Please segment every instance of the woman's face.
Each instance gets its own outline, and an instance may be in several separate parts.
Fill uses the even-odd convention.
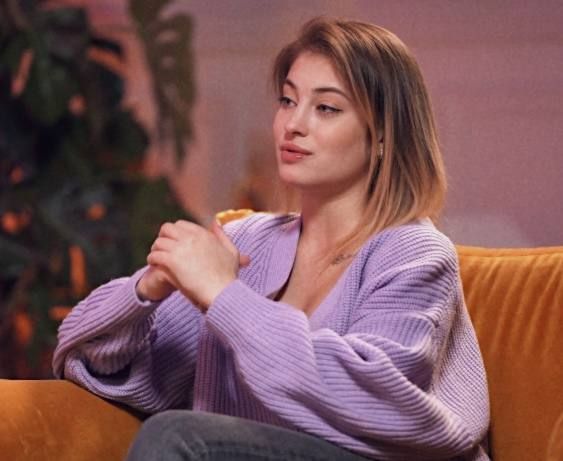
[[[277,151],[276,157],[280,176],[283,181],[304,190],[315,190],[332,194],[338,194],[353,190],[362,190],[363,184],[368,175],[369,151],[367,144],[367,126],[357,110],[345,85],[335,71],[330,61],[323,55],[305,52],[299,55],[291,67],[284,84],[278,109],[274,119],[273,128]]]

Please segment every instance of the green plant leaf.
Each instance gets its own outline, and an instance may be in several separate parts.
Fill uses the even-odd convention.
[[[51,56],[70,63],[84,56],[91,39],[90,28],[85,11],[80,8],[60,8],[56,9],[39,10],[35,16],[35,26],[43,30],[43,39],[47,51]]]
[[[0,157],[2,160],[10,163],[10,169],[16,162],[25,165],[29,165],[35,161],[37,132],[33,130],[34,126],[25,112],[25,108],[20,101],[0,93],[0,134]]]
[[[38,43],[39,37],[35,37],[34,55],[30,70],[28,80],[22,98],[32,116],[36,118],[45,125],[52,125],[67,113],[70,98],[78,92],[78,85],[69,68],[57,62],[53,61],[42,44]]]
[[[0,235],[0,255],[2,255],[2,264],[0,264],[0,278],[5,279],[18,278],[28,264],[34,260],[33,252],[27,247],[8,238]]]
[[[124,83],[122,77],[115,72],[94,61],[90,61],[85,64],[80,76],[80,84],[88,105],[86,113],[92,132],[92,137],[91,141],[97,144],[101,143],[102,137],[104,133],[105,127],[115,113],[121,111],[120,107],[124,93]]]
[[[195,86],[193,80],[192,58],[190,44],[193,27],[191,19],[188,15],[180,13],[170,16],[163,17],[163,7],[169,2],[160,0],[132,1],[131,6],[144,47],[149,67],[153,76],[153,95],[158,109],[157,126],[159,137],[158,141],[165,143],[172,142],[175,147],[177,161],[182,161],[187,153],[185,147],[192,136],[190,113],[195,97]]]
[[[148,137],[142,126],[134,119],[133,114],[129,111],[121,111],[114,114],[111,120],[109,120],[106,126],[104,136],[104,144],[111,153],[111,162],[115,167],[124,168],[134,162],[139,162],[147,148],[149,143]]]
[[[10,75],[14,75],[19,68],[22,56],[25,50],[29,49],[30,44],[28,36],[26,33],[16,32],[10,41],[9,40],[4,48],[0,50],[0,73],[7,70]]]
[[[90,143],[92,137],[87,122],[84,118],[76,117],[69,117],[64,125],[68,130],[66,136],[61,136],[59,148],[55,156],[56,159],[51,172],[50,178],[58,177],[63,184],[71,182],[67,178],[72,177],[74,181],[79,181],[86,183],[93,181],[96,173],[96,169],[93,157],[96,152],[92,152]]]
[[[97,62],[91,61],[83,62],[79,75],[77,77],[86,106],[84,115],[83,116],[88,126],[88,142],[90,143],[92,151],[102,151],[105,149],[104,144],[104,138],[107,124],[115,117],[115,114],[122,111],[121,104],[124,92],[124,82],[120,75]]]
[[[154,18],[158,17],[163,10],[171,3],[171,0],[129,0],[129,11],[134,20],[141,24],[147,24],[154,20]]]

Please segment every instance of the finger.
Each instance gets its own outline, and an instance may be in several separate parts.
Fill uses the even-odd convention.
[[[166,271],[170,271],[170,266],[169,268],[170,262],[169,253],[161,250],[154,250],[156,251],[151,251],[147,257],[147,263],[152,266],[160,266]]]
[[[166,267],[158,265],[153,266],[158,273],[161,278],[165,281],[171,285],[178,289],[178,283],[176,279],[173,275]]]
[[[223,246],[229,250],[232,254],[238,254],[238,250],[227,235],[225,233],[218,221],[214,220],[211,226],[211,230],[213,233],[219,240]]]
[[[181,231],[186,231],[191,233],[196,232],[197,232],[202,229],[203,229],[200,225],[184,220],[178,220],[173,224]]]
[[[149,269],[148,269],[147,273],[150,271],[153,275],[158,277],[159,280],[166,282],[174,286],[176,285],[176,283],[174,279],[169,272],[164,266],[158,265],[152,264],[154,265],[149,265]]]
[[[180,236],[179,234],[179,230],[175,225],[175,224],[169,222],[165,222],[160,228],[159,232],[158,237],[164,237],[169,238],[174,240],[178,240]]]
[[[234,254],[239,254],[239,267],[245,267],[250,264],[251,258],[247,255],[241,255],[236,247],[232,242],[228,236],[227,236],[218,220],[214,220],[211,225],[211,230],[214,234],[226,248]]]
[[[154,242],[151,247],[151,251],[159,250],[168,251],[172,251],[175,246],[176,246],[177,242],[177,241],[172,239],[168,237],[158,237]]]
[[[240,256],[239,254],[239,266],[242,267],[246,267],[250,264],[251,260],[250,256],[241,254]]]

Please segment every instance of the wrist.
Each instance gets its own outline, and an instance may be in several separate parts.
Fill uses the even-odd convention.
[[[218,282],[209,288],[204,298],[199,305],[204,312],[208,310],[215,300],[220,294],[226,288],[238,278],[232,277]]]
[[[144,278],[145,277],[141,277],[137,282],[135,285],[135,291],[136,295],[140,301],[145,302],[152,302],[155,300],[150,299],[150,298],[147,293]]]

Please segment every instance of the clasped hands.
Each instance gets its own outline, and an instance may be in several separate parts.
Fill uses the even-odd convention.
[[[170,295],[173,291],[178,290],[204,312],[223,289],[238,277],[239,268],[249,264],[250,260],[248,256],[240,255],[237,249],[224,232],[218,222],[214,221],[210,230],[190,222],[181,220],[174,223],[166,223],[162,225],[147,257],[149,267],[137,284],[136,290],[139,297],[146,300],[159,301]]]

